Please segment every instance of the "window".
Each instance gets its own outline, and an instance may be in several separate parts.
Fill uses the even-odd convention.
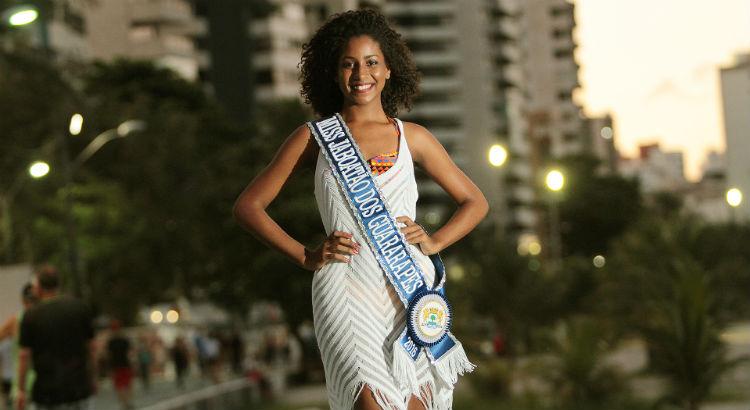
[[[426,67],[419,67],[419,71],[425,76],[443,77],[450,76],[454,75],[456,71],[455,67],[449,66],[430,66]]]
[[[554,56],[557,58],[572,58],[573,56],[573,50],[568,48],[564,48],[562,49],[555,49],[554,52]]]
[[[273,76],[271,70],[267,69],[263,69],[256,72],[256,79],[255,77],[256,84],[261,85],[271,85],[273,82]]]
[[[156,27],[151,25],[138,24],[130,27],[129,36],[130,40],[136,43],[144,43],[156,39],[158,35]]]
[[[447,51],[452,48],[452,43],[447,41],[429,41],[411,40],[407,40],[407,43],[411,51],[415,53],[422,52]]]

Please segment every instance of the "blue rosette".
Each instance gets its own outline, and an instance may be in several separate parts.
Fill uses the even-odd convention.
[[[449,333],[452,317],[452,312],[450,304],[441,292],[433,290],[428,290],[419,293],[413,297],[409,304],[407,312],[407,330],[410,336],[415,343],[424,347],[431,347],[441,342]]]

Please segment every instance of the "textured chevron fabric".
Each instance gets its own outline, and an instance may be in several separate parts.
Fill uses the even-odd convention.
[[[314,273],[312,287],[312,299],[315,330],[324,365],[329,402],[332,410],[351,410],[365,385],[372,391],[378,404],[384,409],[406,410],[406,404],[412,395],[418,396],[427,409],[451,409],[453,386],[441,380],[430,365],[425,355],[421,354],[415,365],[415,380],[408,381],[411,386],[418,386],[418,392],[406,385],[400,385],[394,378],[392,368],[394,343],[405,326],[405,309],[389,282],[368,245],[324,156],[321,152],[318,156],[315,177],[315,195],[326,233],[338,230],[352,233],[355,241],[362,245],[359,255],[352,255],[350,263],[330,263]],[[394,216],[407,216],[415,220],[418,194],[412,158],[405,139],[402,122],[397,120],[399,131],[399,153],[393,165],[384,172],[374,177]],[[426,277],[426,283],[433,283],[435,272],[431,261],[415,246],[409,244]]]

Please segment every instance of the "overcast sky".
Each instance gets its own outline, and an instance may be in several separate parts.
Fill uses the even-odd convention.
[[[582,89],[577,98],[588,114],[613,113],[618,147],[625,156],[635,156],[638,145],[660,141],[663,149],[684,151],[687,175],[693,179],[697,178],[707,150],[725,150],[718,67],[729,65],[736,54],[743,51],[750,52],[750,0],[575,0],[577,8],[577,37],[579,44],[577,58],[581,68],[580,74]]]

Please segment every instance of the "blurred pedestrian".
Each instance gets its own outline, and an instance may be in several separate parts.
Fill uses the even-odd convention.
[[[12,405],[11,396],[11,390],[14,371],[12,356],[13,342],[9,339],[7,339],[0,341],[0,372],[2,377],[0,395],[0,409],[10,409]]]
[[[204,340],[206,367],[210,380],[214,383],[218,383],[220,380],[221,358],[221,344],[218,336],[216,332],[211,332]]]
[[[112,382],[122,409],[132,409],[132,387],[133,371],[130,358],[132,354],[132,346],[130,341],[126,335],[122,332],[121,325],[118,320],[113,320],[111,324],[111,329],[112,333],[107,343],[107,354]]]
[[[232,369],[233,372],[237,375],[241,375],[244,369],[243,368],[245,348],[244,342],[240,334],[235,330],[230,333],[228,344],[228,347]]]
[[[89,308],[81,301],[72,297],[60,294],[60,280],[58,272],[52,267],[46,266],[37,271],[33,281],[34,291],[41,301],[25,313],[20,326],[20,346],[18,372],[18,380],[24,380],[32,363],[37,376],[30,395],[38,410],[91,409],[90,397],[96,390],[96,368],[93,320]],[[26,386],[19,382],[16,402],[18,410],[25,410],[27,403]]]
[[[36,296],[31,283],[26,283],[22,289],[21,294],[22,310],[17,314],[10,317],[6,321],[0,328],[0,340],[10,345],[9,356],[3,356],[8,358],[3,361],[3,391],[5,392],[6,385],[5,381],[10,379],[10,390],[5,397],[12,402],[15,398],[18,390],[18,380],[16,377],[17,373],[19,345],[19,328],[25,311],[31,308],[38,300]],[[26,380],[24,384],[27,390],[33,385],[34,377],[34,372],[31,370],[27,372]],[[10,377],[6,376],[10,373]],[[11,404],[8,408],[12,408]]]
[[[172,360],[174,365],[177,386],[184,389],[184,380],[188,370],[189,360],[189,352],[187,344],[183,336],[178,336],[175,341],[171,351]]]
[[[138,365],[138,371],[144,390],[150,390],[150,381],[152,360],[153,360],[150,343],[147,334],[140,334],[136,354]]]

